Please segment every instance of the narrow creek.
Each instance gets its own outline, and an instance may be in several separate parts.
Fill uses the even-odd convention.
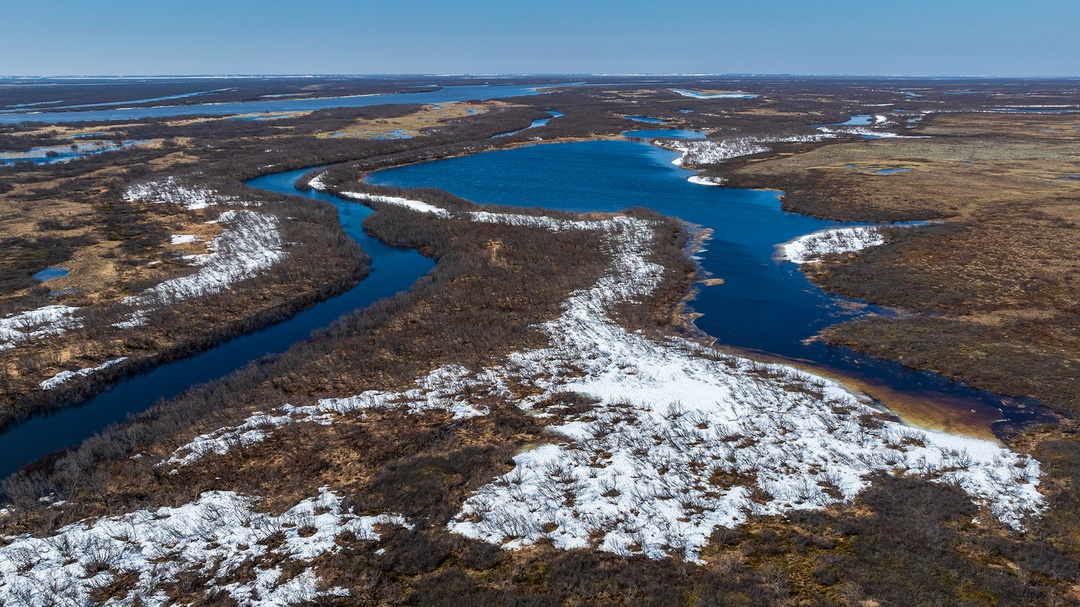
[[[174,397],[192,386],[220,378],[266,355],[282,353],[295,343],[309,337],[312,331],[328,326],[345,313],[365,307],[376,301],[406,290],[435,264],[414,250],[391,247],[365,234],[361,226],[363,219],[372,212],[368,207],[315,191],[300,192],[294,188],[295,181],[311,169],[303,169],[264,176],[247,182],[248,187],[325,201],[337,207],[342,227],[372,258],[370,274],[350,290],[313,306],[280,323],[232,339],[210,350],[157,367],[147,373],[129,378],[82,404],[8,428],[0,437],[0,479],[53,452],[77,445],[107,427],[145,410],[160,400]]]

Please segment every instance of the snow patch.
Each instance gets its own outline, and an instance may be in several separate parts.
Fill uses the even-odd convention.
[[[407,208],[418,212],[432,214],[439,217],[449,217],[449,212],[439,207],[420,201],[400,197],[384,196],[354,192],[341,192],[340,196],[356,200],[378,202],[390,204]]]
[[[855,252],[870,247],[882,245],[886,240],[879,227],[845,227],[825,230],[809,234],[798,238],[790,242],[780,245],[783,258],[800,265],[810,263],[820,262],[825,255],[838,253]]]
[[[279,262],[285,254],[282,250],[277,217],[250,211],[226,211],[221,214],[217,221],[228,226],[226,230],[207,244],[210,253],[190,257],[199,270],[193,274],[164,281],[136,295],[121,300],[125,304],[146,308],[160,307],[188,299],[218,293],[228,289],[234,283],[253,277]]]
[[[71,317],[80,308],[71,306],[55,305],[50,305],[36,309],[8,315],[0,319],[0,351],[10,349],[20,342],[53,335],[60,335],[70,329],[81,326],[81,320]]]
[[[69,525],[42,539],[28,535],[5,538],[11,542],[0,549],[0,603],[42,607],[55,604],[88,605],[91,591],[111,583],[119,575],[133,572],[137,576],[125,598],[112,600],[107,604],[160,606],[170,604],[166,589],[185,573],[197,573],[210,577],[210,585],[226,592],[241,606],[275,606],[299,603],[330,595],[344,596],[345,589],[317,590],[319,579],[311,567],[288,579],[282,579],[283,570],[291,567],[258,565],[253,581],[223,583],[240,569],[248,559],[277,563],[287,561],[304,563],[339,549],[335,539],[350,532],[363,541],[379,540],[376,525],[408,525],[399,515],[358,516],[343,511],[340,497],[324,487],[319,496],[304,500],[280,516],[252,511],[257,499],[225,491],[205,492],[195,501],[175,508],[165,507]],[[272,549],[264,540],[275,535],[284,539]]]
[[[682,89],[668,89],[682,96],[697,99],[710,99],[733,98],[741,98],[745,99],[758,98],[757,94],[746,93],[742,92],[729,92],[710,94],[697,91]]]
[[[123,194],[123,199],[130,202],[139,201],[164,204],[176,204],[184,207],[189,210],[197,210],[220,204],[226,204],[241,203],[236,197],[223,195],[209,188],[201,186],[192,186],[185,184],[174,175],[161,180],[151,181],[134,184],[128,187]]]
[[[700,185],[709,186],[720,186],[725,182],[724,178],[694,175],[687,178],[688,182]]]
[[[50,390],[76,377],[83,377],[88,376],[97,371],[102,370],[127,360],[127,357],[119,357],[119,358],[107,361],[95,367],[81,369],[74,371],[63,371],[40,383],[41,390]]]
[[[192,243],[196,242],[200,240],[200,238],[194,235],[171,235],[171,245],[179,245]]]
[[[718,140],[716,139],[667,142],[665,146],[682,152],[682,157],[672,163],[680,166],[696,166],[719,163],[732,158],[756,154],[770,151],[772,143],[805,142],[816,142],[830,136],[825,134],[816,134],[781,137],[741,137]]]

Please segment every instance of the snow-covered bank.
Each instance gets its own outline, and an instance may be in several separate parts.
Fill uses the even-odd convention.
[[[724,183],[724,179],[719,177],[714,177],[694,175],[687,178],[688,182],[700,185],[709,186],[719,186]]]
[[[216,221],[226,226],[226,230],[207,244],[210,253],[191,257],[192,264],[199,267],[198,271],[190,275],[167,280],[136,295],[123,299],[123,303],[141,308],[150,308],[167,305],[188,299],[222,292],[236,282],[253,277],[279,262],[284,256],[276,216],[249,211],[230,211],[222,212]]]
[[[355,192],[341,192],[341,196],[352,200],[378,202],[405,207],[418,212],[432,214],[441,217],[449,217],[449,212],[444,209],[435,206],[424,202],[400,197],[384,196]]]
[[[35,309],[8,315],[0,319],[0,351],[10,349],[21,342],[47,336],[61,334],[69,329],[81,326],[81,320],[72,316],[79,308],[70,306],[56,305],[50,305]]]
[[[682,152],[682,157],[676,160],[675,164],[682,166],[698,166],[712,164],[716,164],[728,159],[771,151],[769,144],[778,143],[811,142],[819,141],[830,136],[825,134],[815,134],[813,135],[799,135],[783,137],[743,137],[724,139],[712,139],[696,141],[666,141],[663,146]]]
[[[781,250],[783,258],[800,265],[807,263],[819,262],[825,255],[838,253],[855,252],[866,248],[885,244],[886,240],[879,227],[873,226],[867,227],[861,226],[830,229],[811,233],[779,246]]]
[[[65,526],[48,537],[17,536],[0,549],[0,603],[30,607],[58,605],[89,605],[91,592],[108,585],[122,575],[134,575],[123,598],[114,598],[106,604],[122,606],[171,604],[167,590],[187,573],[208,576],[218,589],[243,606],[279,606],[314,600],[322,596],[348,596],[348,591],[338,588],[318,590],[319,579],[310,566],[291,576],[285,571],[295,571],[320,555],[338,551],[337,538],[348,534],[365,541],[379,540],[376,525],[407,525],[400,516],[356,516],[342,510],[340,497],[324,488],[319,496],[304,500],[278,517],[253,510],[258,500],[225,491],[204,492],[196,501],[178,507],[147,510]],[[236,573],[250,566],[249,560],[263,563],[255,566],[253,580]],[[267,542],[273,536],[281,538],[281,542]]]
[[[50,390],[76,377],[83,376],[88,376],[94,373],[125,361],[128,357],[119,357],[119,358],[107,361],[95,367],[85,368],[74,371],[63,371],[40,383],[41,390]]]
[[[674,337],[658,339],[627,330],[610,318],[612,307],[650,294],[660,281],[664,269],[649,260],[655,230],[651,222],[625,217],[580,222],[514,214],[474,212],[470,219],[557,230],[596,229],[614,263],[594,287],[573,293],[563,304],[563,314],[539,327],[549,336],[548,347],[514,353],[476,371],[453,365],[437,369],[416,381],[415,388],[396,394],[375,391],[319,401],[313,408],[286,407],[197,439],[174,454],[171,464],[189,464],[201,454],[222,453],[237,445],[265,440],[278,425],[305,422],[332,424],[339,415],[361,415],[375,407],[399,406],[409,411],[444,410],[458,419],[488,414],[478,399],[496,395],[549,421],[553,443],[516,456],[514,470],[471,494],[449,527],[457,533],[516,549],[546,539],[563,548],[590,546],[622,554],[669,555],[696,560],[714,527],[735,525],[754,515],[780,514],[850,500],[866,487],[872,472],[911,474],[958,486],[1005,523],[1018,528],[1041,509],[1038,462],[988,441],[905,427],[864,404],[835,383],[788,368],[721,355],[692,341]],[[575,415],[549,404],[563,393],[575,393],[596,401],[590,410]],[[446,211],[418,200],[393,204],[440,216]]]

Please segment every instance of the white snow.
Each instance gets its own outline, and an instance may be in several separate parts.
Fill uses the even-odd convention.
[[[128,187],[123,195],[125,201],[140,201],[164,204],[168,203],[180,205],[189,210],[198,210],[221,203],[225,204],[240,203],[235,197],[223,195],[211,189],[201,186],[192,186],[184,183],[176,177],[171,176],[162,180],[152,181],[134,184]]]
[[[929,136],[903,135],[881,130],[859,126],[853,126],[849,127],[817,127],[825,136],[835,136],[841,134],[857,135],[875,138],[929,138]]]
[[[379,540],[376,525],[408,525],[399,515],[359,516],[343,511],[340,498],[324,487],[320,495],[304,500],[278,517],[252,510],[258,500],[227,491],[205,492],[195,501],[175,508],[165,507],[69,525],[42,539],[28,535],[6,538],[11,542],[0,549],[0,604],[42,607],[53,605],[88,605],[90,591],[108,584],[125,572],[138,575],[124,598],[108,601],[108,605],[124,606],[135,605],[159,606],[169,604],[165,589],[187,571],[210,576],[212,584],[235,573],[250,559],[263,562],[255,567],[255,580],[214,584],[243,606],[280,606],[314,600],[321,596],[344,594],[344,589],[317,590],[318,577],[310,566],[292,578],[282,579],[283,566],[265,563],[305,562],[339,549],[335,538],[352,533],[360,540]],[[270,549],[264,541],[275,533],[284,539],[279,546]]]
[[[666,141],[664,146],[683,152],[682,157],[673,163],[680,166],[697,166],[717,163],[733,158],[766,152],[771,149],[768,144],[777,143],[800,142],[814,142],[830,136],[823,134],[800,135],[781,137],[741,137],[725,139],[690,140],[680,140]]]
[[[52,335],[60,335],[69,329],[81,326],[81,320],[71,317],[79,308],[70,306],[56,305],[50,305],[36,309],[8,315],[0,319],[0,351],[10,349],[20,342]]]
[[[41,390],[50,390],[76,377],[90,375],[95,372],[102,370],[127,360],[127,357],[121,357],[107,361],[95,367],[85,368],[74,371],[63,371],[40,383]]]
[[[759,95],[750,93],[738,92],[730,92],[713,94],[709,94],[691,90],[681,89],[668,89],[682,96],[698,99],[710,99],[733,98],[755,98]]]
[[[277,217],[250,211],[230,211],[222,212],[217,221],[226,225],[227,229],[207,244],[210,253],[190,257],[199,270],[190,275],[167,280],[136,295],[123,299],[123,303],[138,307],[151,308],[224,291],[236,282],[253,277],[279,262],[286,254],[282,251]]]
[[[322,172],[310,180],[308,184],[310,188],[319,191],[325,191],[327,188],[327,186],[323,180],[327,172]]]
[[[192,243],[196,242],[200,240],[200,238],[194,235],[171,235],[171,245],[179,245]]]
[[[441,367],[417,381],[416,388],[396,395],[372,391],[352,397],[320,400],[314,407],[284,407],[274,415],[250,418],[245,424],[203,437],[174,454],[171,463],[188,463],[196,453],[224,452],[232,445],[265,439],[276,425],[301,421],[330,424],[337,414],[360,414],[375,407],[400,406],[410,411],[445,410],[458,419],[487,413],[466,396],[478,388],[481,397],[529,393],[515,403],[547,419],[561,411],[543,408],[550,397],[571,391],[598,401],[590,411],[561,418],[548,428],[555,442],[516,456],[514,470],[472,493],[450,525],[452,531],[516,549],[547,538],[562,548],[590,546],[622,554],[669,555],[695,560],[714,527],[736,525],[752,514],[776,514],[852,500],[874,471],[918,475],[959,486],[1006,524],[1017,528],[1042,509],[1038,462],[988,441],[910,428],[884,418],[835,383],[785,367],[724,356],[688,340],[672,337],[658,339],[625,330],[608,316],[612,306],[651,293],[664,269],[648,260],[653,232],[650,222],[626,217],[583,222],[477,211],[470,218],[554,230],[578,228],[600,231],[613,266],[593,287],[570,295],[560,316],[540,327],[549,335],[549,347],[504,356],[475,373],[459,366]]]
[[[836,253],[855,252],[869,247],[882,245],[887,241],[878,227],[845,227],[818,231],[798,238],[780,246],[783,258],[800,265],[807,263],[819,262],[824,255]]]
[[[724,182],[724,178],[694,175],[687,178],[688,182],[700,185],[709,186],[721,186]]]
[[[400,197],[384,196],[354,192],[341,192],[340,195],[344,197],[356,200],[362,200],[385,203],[405,207],[418,212],[432,214],[441,217],[449,217],[449,212],[439,207],[420,201]]]

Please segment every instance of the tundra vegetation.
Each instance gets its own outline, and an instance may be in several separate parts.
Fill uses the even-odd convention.
[[[609,81],[501,101],[338,108],[253,121],[203,116],[116,123],[0,126],[0,150],[14,152],[90,138],[154,142],[59,164],[0,166],[0,399],[2,423],[78,402],[125,375],[278,319],[356,283],[366,273],[367,257],[341,231],[329,204],[251,191],[241,182],[263,174],[318,166],[305,183],[375,208],[363,228],[389,244],[417,248],[438,263],[408,291],[347,316],[292,349],[185,393],[3,482],[0,595],[6,604],[152,604],[879,605],[1078,604],[1080,444],[1072,416],[1078,410],[1075,263],[1078,114],[1015,114],[1017,106],[1080,109],[1072,83],[752,79],[735,82],[674,79],[665,83]],[[696,270],[686,253],[696,235],[679,221],[641,208],[605,216],[474,205],[442,191],[381,189],[362,183],[366,170],[547,141],[612,137],[638,126],[627,115],[660,118],[673,127],[709,131],[703,142],[664,142],[712,183],[783,189],[788,209],[840,219],[934,221],[901,229],[831,234],[805,242],[797,262],[821,287],[905,310],[829,328],[821,337],[1003,393],[1035,397],[1061,413],[1057,425],[1012,428],[999,445],[907,428],[826,380],[716,352],[681,329]],[[309,80],[224,84],[232,101],[270,95],[395,90],[426,83]],[[45,101],[38,92],[11,86],[13,104]],[[70,273],[41,284],[32,275],[58,265]],[[185,94],[195,89],[173,86],[126,99]],[[497,138],[551,114],[564,114],[544,126]],[[856,114],[874,116],[868,125],[836,126]],[[758,97],[717,96],[723,91],[748,91]],[[85,102],[116,100],[96,91]]]

